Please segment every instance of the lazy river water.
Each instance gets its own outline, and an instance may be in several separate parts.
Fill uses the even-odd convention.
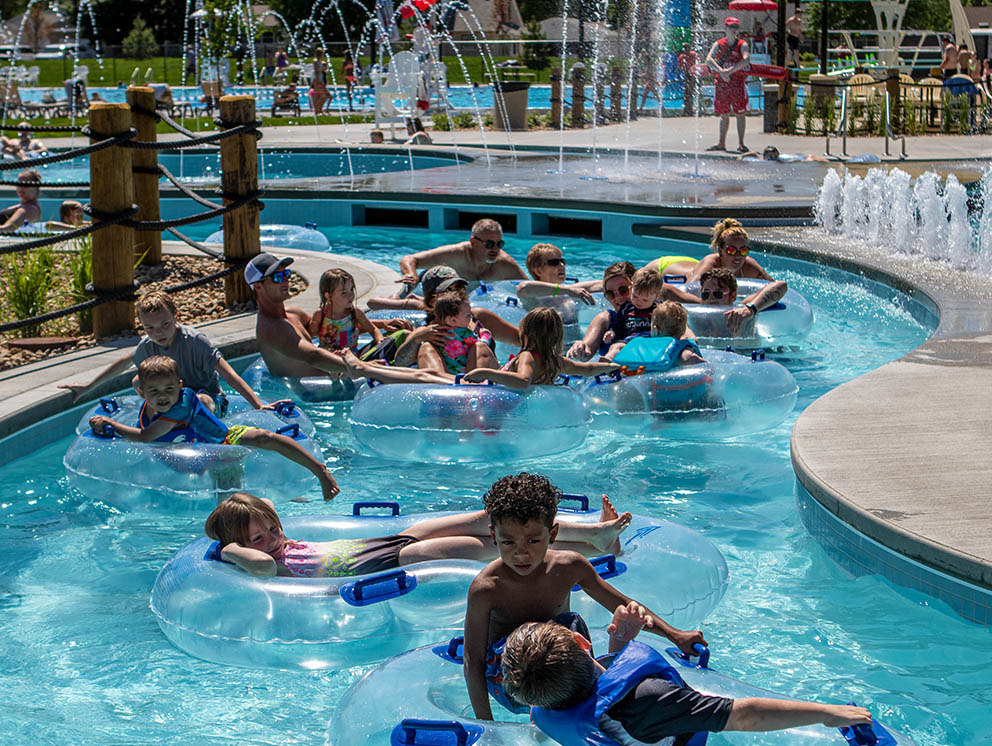
[[[730,589],[703,627],[721,672],[796,697],[860,702],[925,746],[960,746],[992,743],[987,724],[990,704],[985,663],[992,653],[989,630],[964,622],[929,598],[908,596],[877,577],[851,578],[806,533],[797,516],[788,440],[795,416],[817,396],[914,348],[931,334],[934,320],[916,303],[882,286],[845,273],[795,261],[758,256],[759,262],[807,296],[817,316],[812,334],[802,350],[774,355],[795,375],[801,391],[794,415],[774,430],[723,443],[695,444],[621,437],[608,429],[593,431],[582,446],[564,454],[512,464],[434,465],[426,452],[423,463],[399,464],[360,453],[347,425],[347,406],[311,409],[323,450],[341,485],[343,494],[328,507],[312,489],[310,504],[280,503],[281,514],[347,512],[353,499],[398,499],[407,512],[473,508],[492,480],[518,469],[542,471],[568,492],[609,493],[621,508],[674,520],[702,532],[725,553],[731,572]],[[201,531],[202,521],[162,515],[123,513],[69,489],[62,465],[71,427],[62,438],[0,469],[2,534],[0,545],[0,648],[5,664],[2,728],[9,742],[65,742],[322,744],[329,716],[344,692],[368,667],[302,673],[227,668],[192,659],[168,644],[147,607],[156,573],[176,550]],[[402,253],[456,240],[461,235],[351,228],[326,230],[333,250],[394,265]],[[638,249],[589,241],[563,240],[570,275],[590,277],[621,256],[639,265],[662,253],[700,252],[703,248],[648,240]],[[510,237],[507,248],[521,261],[530,243]]]

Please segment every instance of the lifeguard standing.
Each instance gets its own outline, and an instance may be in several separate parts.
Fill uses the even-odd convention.
[[[708,148],[709,151],[725,151],[730,113],[736,114],[739,143],[738,152],[749,152],[744,143],[744,137],[746,124],[745,115],[748,109],[748,97],[745,83],[746,77],[745,71],[750,67],[750,54],[747,42],[739,37],[740,20],[732,16],[725,20],[726,36],[714,43],[706,59],[706,64],[715,74],[714,112],[720,116],[719,135],[719,143]]]

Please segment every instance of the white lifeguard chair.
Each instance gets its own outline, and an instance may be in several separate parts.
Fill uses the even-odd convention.
[[[396,123],[405,123],[407,119],[417,116],[417,101],[426,95],[426,82],[417,56],[407,50],[396,54],[391,58],[388,72],[375,74],[376,87],[375,92],[375,128],[388,123],[390,127],[390,136],[394,138],[394,127]]]

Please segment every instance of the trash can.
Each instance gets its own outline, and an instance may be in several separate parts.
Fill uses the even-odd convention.
[[[530,83],[523,81],[497,81],[493,87],[493,115],[494,129],[500,131],[519,131],[527,129],[528,100]],[[502,107],[500,103],[501,98],[503,102]]]
[[[777,83],[771,84],[767,83],[762,86],[764,102],[763,132],[768,133],[777,132],[778,116],[778,109],[779,87]]]

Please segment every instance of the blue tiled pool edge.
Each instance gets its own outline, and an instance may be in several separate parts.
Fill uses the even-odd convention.
[[[945,604],[966,620],[986,626],[992,625],[992,590],[978,586],[924,564],[889,548],[862,533],[836,515],[815,498],[797,475],[795,489],[798,511],[803,525],[832,559],[852,575],[880,575],[901,588],[922,593]]]

